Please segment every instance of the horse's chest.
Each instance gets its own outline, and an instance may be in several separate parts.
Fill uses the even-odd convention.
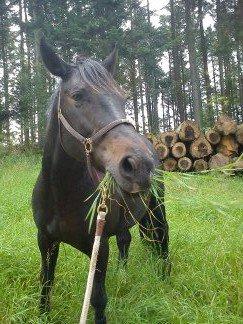
[[[66,209],[66,210],[59,214],[55,215],[52,220],[47,226],[47,230],[51,236],[57,239],[58,241],[67,243],[81,250],[86,249],[89,244],[92,240],[92,234],[89,232],[87,220],[83,216],[78,208],[76,211]]]
[[[48,232],[53,236],[58,238],[59,240],[70,244],[74,246],[80,246],[88,242],[92,241],[95,224],[94,219],[91,233],[90,230],[90,219],[87,219],[88,212],[93,201],[84,202],[82,199],[73,196],[71,200],[70,197],[57,202],[57,213],[47,227]],[[124,201],[119,201],[119,197],[115,197],[108,205],[109,211],[106,218],[106,223],[105,230],[108,236],[115,235],[120,231],[122,227],[130,228],[135,224],[144,216],[146,209],[144,202],[140,199],[131,199]]]
[[[47,228],[48,232],[54,236],[63,237],[67,235],[71,235],[77,232],[81,232],[84,230],[85,222],[85,217],[86,211],[84,206],[82,203],[82,199],[74,195],[71,197],[67,195],[61,199],[57,198],[53,200],[54,209],[54,214],[53,214],[50,222],[48,223]]]

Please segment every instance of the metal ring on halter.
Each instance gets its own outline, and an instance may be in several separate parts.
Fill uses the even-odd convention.
[[[84,142],[84,146],[86,154],[90,154],[93,148],[93,142],[91,138],[85,138]]]

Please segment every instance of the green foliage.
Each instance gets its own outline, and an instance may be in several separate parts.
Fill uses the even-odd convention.
[[[116,76],[117,80],[130,94],[128,108],[129,114],[137,123],[143,119],[143,131],[156,132],[173,128],[185,118],[202,118],[202,126],[212,126],[213,121],[222,111],[241,122],[243,117],[241,112],[243,96],[242,91],[242,16],[240,6],[237,1],[191,1],[190,19],[192,27],[192,41],[186,37],[186,20],[185,1],[170,0],[163,10],[155,13],[160,15],[159,25],[154,24],[150,1],[132,0],[119,0],[23,1],[2,1],[0,16],[0,110],[18,109],[19,115],[14,117],[18,124],[10,123],[14,130],[10,137],[9,123],[0,126],[1,140],[6,143],[15,142],[20,136],[20,142],[28,145],[37,142],[42,146],[45,130],[45,113],[47,99],[53,91],[56,80],[46,72],[42,64],[38,49],[39,37],[42,32],[47,40],[66,61],[72,62],[76,53],[94,57],[103,60],[117,42],[119,48],[120,68]],[[203,38],[201,34],[199,8],[201,2],[202,8],[203,32],[205,36],[205,49],[201,44]],[[194,50],[194,64],[189,62],[188,50],[191,43]],[[191,65],[195,65],[196,80],[192,80]],[[193,90],[197,84],[197,97]],[[206,58],[207,69],[202,57]],[[199,105],[194,104],[196,96]],[[172,4],[175,11],[172,15]],[[210,76],[207,81],[205,75]]]
[[[169,173],[165,175],[166,195],[165,201],[170,228],[170,244],[172,267],[171,277],[165,280],[161,279],[162,264],[140,240],[137,227],[132,230],[133,238],[127,270],[117,268],[117,250],[115,239],[111,239],[111,250],[107,278],[107,289],[109,300],[107,308],[107,315],[110,323],[153,323],[243,323],[243,279],[242,275],[243,261],[242,257],[243,251],[243,215],[242,178],[232,177],[212,173],[203,175]],[[88,271],[88,258],[67,245],[61,245],[52,300],[52,309],[49,319],[45,317],[38,319],[39,280],[40,258],[36,240],[36,228],[32,218],[30,203],[31,192],[40,166],[40,155],[14,154],[1,160],[0,171],[0,235],[0,323],[77,323],[79,318]],[[90,311],[90,324],[94,314]]]

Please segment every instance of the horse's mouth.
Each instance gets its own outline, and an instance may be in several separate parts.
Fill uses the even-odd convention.
[[[141,184],[136,181],[132,181],[125,179],[127,178],[122,177],[118,174],[113,174],[113,172],[111,170],[110,172],[117,186],[118,190],[121,190],[121,192],[125,192],[127,194],[134,195],[132,196],[138,195],[142,194],[140,193],[148,192],[151,183],[149,178],[147,183],[145,183]]]
[[[128,194],[135,195],[133,196],[138,195],[142,193],[148,192],[148,191],[150,187],[150,181],[144,186],[145,185],[142,186],[138,183],[129,181],[115,174],[113,174],[114,172],[107,170],[111,175],[115,182],[116,183],[117,189]],[[105,176],[106,172],[105,170],[101,170],[93,166],[93,169],[94,179],[97,184],[101,183]]]

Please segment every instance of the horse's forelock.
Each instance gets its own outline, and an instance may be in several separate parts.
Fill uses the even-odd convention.
[[[85,84],[92,88],[94,91],[99,92],[104,91],[113,93],[123,98],[125,95],[124,91],[118,86],[112,76],[105,68],[102,64],[92,59],[88,58],[83,60],[81,64],[78,65],[81,77]]]
[[[125,98],[125,92],[117,84],[110,73],[106,70],[104,66],[99,62],[89,58],[85,58],[84,56],[80,56],[76,61],[77,66],[79,70],[82,80],[85,84],[95,91],[99,93],[104,91],[109,93],[109,92],[117,95],[121,98]],[[50,99],[49,103],[49,107],[46,112],[47,120],[49,120],[53,108],[57,103],[58,99],[58,95],[60,87],[60,83],[53,93]]]

